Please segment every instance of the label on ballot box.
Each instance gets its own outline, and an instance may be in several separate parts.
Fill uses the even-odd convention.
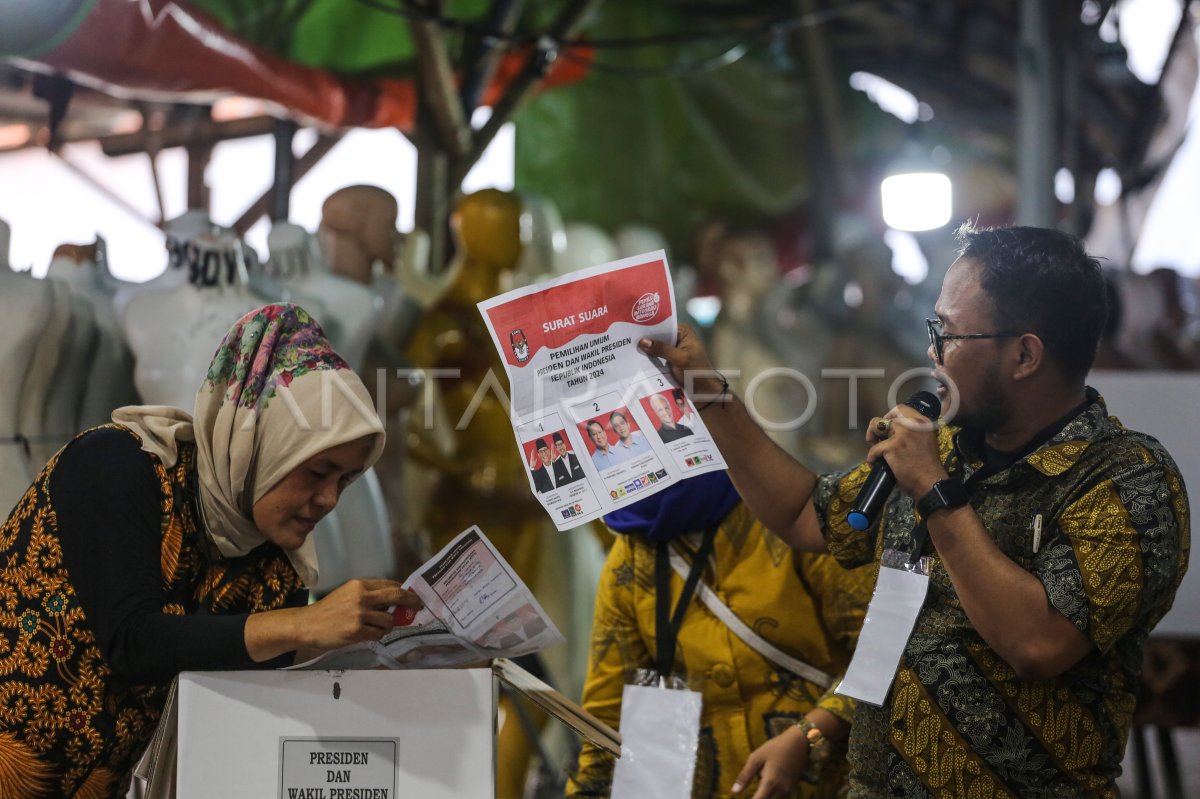
[[[282,738],[281,743],[281,780],[280,799],[395,799],[398,738]]]

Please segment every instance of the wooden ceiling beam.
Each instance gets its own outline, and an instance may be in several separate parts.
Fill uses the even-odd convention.
[[[322,134],[317,140],[304,154],[295,160],[291,173],[288,187],[288,191],[340,142],[343,134]],[[255,223],[269,212],[277,187],[273,185],[254,202],[233,225],[239,235],[244,235]]]
[[[107,156],[116,156],[143,153],[153,148],[158,150],[176,147],[192,147],[215,144],[227,140],[273,134],[275,121],[271,116],[257,116],[219,122],[201,118],[183,123],[169,122],[160,130],[143,130],[133,133],[104,136],[96,139]]]

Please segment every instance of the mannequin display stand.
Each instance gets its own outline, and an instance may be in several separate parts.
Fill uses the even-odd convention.
[[[370,289],[352,280],[332,273],[322,257],[314,237],[301,227],[290,223],[276,223],[268,236],[269,256],[261,271],[264,280],[256,283],[261,291],[275,291],[274,299],[303,305],[324,328],[334,348],[356,372],[362,373],[368,348],[378,323],[382,302]],[[336,509],[317,524],[316,539],[321,567],[316,593],[325,593],[351,578],[394,577],[396,573],[390,523],[379,480],[372,468],[345,490]]]
[[[70,321],[62,352],[52,378],[49,394],[42,418],[42,434],[32,447],[34,464],[47,461],[56,452],[70,441],[78,430],[81,405],[86,392],[90,366],[94,361],[98,340],[98,331],[92,306],[86,299],[74,293],[69,284],[48,274],[46,280],[65,291]]]
[[[23,379],[46,325],[45,309],[52,303],[50,284],[10,271],[8,260],[8,226],[0,219],[0,316],[4,319],[5,333],[0,339],[0,360],[11,378],[0,381],[0,507],[6,515],[28,488],[32,477],[27,451],[18,422]]]
[[[120,328],[114,304],[117,289],[120,283],[109,271],[104,240],[98,237],[93,244],[80,246],[64,245],[59,247],[49,267],[48,276],[67,285],[76,299],[89,306],[95,327],[95,349],[86,369],[86,381],[75,425],[77,429],[85,429],[108,422],[115,408],[137,403],[138,398],[133,379],[133,357]]]
[[[391,549],[398,554],[397,571],[409,571],[431,554],[411,521],[412,489],[405,481],[407,411],[420,395],[424,382],[411,371],[412,364],[402,351],[425,310],[441,296],[452,280],[448,274],[428,275],[429,237],[419,229],[403,235],[397,230],[398,204],[392,193],[373,185],[350,185],[333,192],[322,205],[322,220],[316,235],[322,263],[335,276],[370,289],[380,306],[364,358],[362,375],[373,388],[388,437],[383,455],[375,466],[388,519],[392,525],[389,536]]]
[[[64,435],[68,437],[75,431],[49,431],[45,426],[45,413],[61,362],[70,359],[72,314],[72,296],[69,287],[56,281],[46,279],[50,300],[40,308],[45,317],[45,323],[25,372],[19,379],[21,393],[17,421],[18,429],[28,440],[30,468],[35,475],[55,449],[51,443]]]
[[[309,310],[326,330],[335,349],[357,373],[362,370],[367,349],[376,330],[382,309],[382,301],[365,285],[332,272],[321,256],[314,239],[303,227],[289,223],[277,223],[268,235],[269,257],[262,270],[266,277],[276,282],[285,295],[284,300],[303,304],[303,298],[318,299],[324,308],[322,317]]]

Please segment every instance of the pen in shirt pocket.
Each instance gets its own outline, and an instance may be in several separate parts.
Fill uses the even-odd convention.
[[[1043,517],[1040,511],[1036,511],[1032,521],[1032,553],[1036,555],[1040,548],[1043,524]]]

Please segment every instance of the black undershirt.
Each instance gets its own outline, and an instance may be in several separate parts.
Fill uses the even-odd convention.
[[[1022,447],[1013,451],[1002,451],[987,445],[986,440],[982,434],[975,433],[965,440],[978,452],[983,451],[984,464],[971,478],[972,484],[1004,470],[1019,460],[1023,459],[1048,442],[1093,402],[1095,397],[1089,392],[1085,400],[1066,414],[1040,430]]]
[[[50,477],[50,489],[64,564],[100,650],[116,677],[131,685],[166,682],[183,670],[249,669],[278,667],[291,664],[292,654],[256,664],[245,650],[244,629],[248,613],[219,615],[203,611],[180,616],[163,614],[161,554],[161,491],[152,456],[141,450],[136,440],[126,432],[102,428],[82,436],[65,449]]]

